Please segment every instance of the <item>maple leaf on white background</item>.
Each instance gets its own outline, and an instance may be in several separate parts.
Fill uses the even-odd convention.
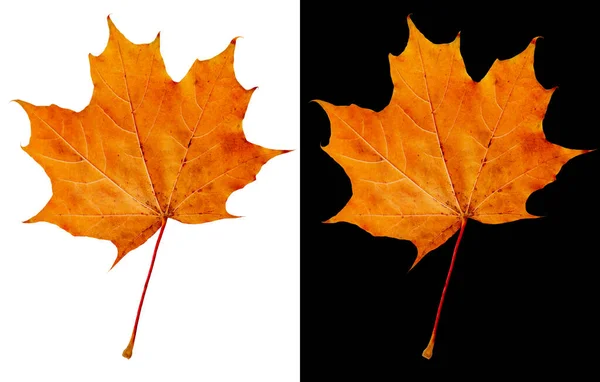
[[[3,100],[1,154],[3,181],[15,186],[0,191],[9,203],[1,224],[6,238],[0,261],[0,302],[7,313],[0,318],[0,355],[4,360],[0,380],[33,380],[39,373],[67,380],[153,380],[198,378],[211,379],[216,375],[223,380],[298,381],[299,370],[298,150],[264,165],[254,183],[232,194],[227,203],[227,212],[245,217],[193,226],[171,221],[158,255],[139,329],[148,335],[137,337],[135,356],[127,362],[119,355],[130,333],[139,297],[150,261],[154,238],[132,252],[108,273],[116,252],[111,243],[84,237],[75,237],[48,223],[21,224],[45,205],[51,194],[49,179],[41,168],[19,148],[29,141],[29,118],[12,99],[23,99],[37,105],[54,104],[77,111],[85,108],[92,94],[88,54],[100,55],[109,36],[105,16],[109,14],[124,35],[136,43],[148,43],[161,31],[161,50],[168,74],[178,82],[195,59],[205,60],[221,52],[233,36],[239,36],[235,54],[236,77],[246,89],[258,86],[248,107],[243,126],[247,141],[266,147],[298,148],[298,75],[298,23],[298,4],[281,5],[275,2],[199,4],[191,8],[184,1],[165,4],[146,2],[99,2],[83,5],[70,0],[48,3],[30,1],[2,6],[2,13],[12,15],[2,27],[5,52],[14,59],[2,62],[3,86],[0,91]],[[198,15],[205,15],[201,24],[197,22]],[[27,367],[33,359],[37,367]]]

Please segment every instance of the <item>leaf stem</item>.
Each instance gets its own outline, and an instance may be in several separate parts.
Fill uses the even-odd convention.
[[[451,261],[447,276],[440,300],[432,333],[430,340],[425,350],[423,351],[422,356],[429,360],[432,356],[432,353],[435,342],[435,339],[444,300],[451,275],[454,265],[458,248],[464,233],[465,227],[467,222],[467,218],[463,217],[460,230],[459,235],[455,244],[454,250]]]
[[[163,218],[162,224],[153,254],[150,266],[143,290],[138,308],[135,322],[129,344],[123,352],[122,354],[124,358],[130,359],[132,355],[134,345],[138,326],[140,315],[144,300],[147,289],[154,265],[157,253],[158,248],[166,226],[167,220],[166,218]]]

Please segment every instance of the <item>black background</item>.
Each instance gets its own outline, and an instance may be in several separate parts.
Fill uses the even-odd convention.
[[[374,236],[349,223],[321,224],[340,211],[351,196],[351,182],[344,172],[321,148],[329,142],[329,120],[318,104],[308,102],[317,98],[338,105],[354,104],[380,112],[389,102],[392,90],[388,54],[400,55],[408,40],[407,14],[430,42],[449,43],[461,31],[461,51],[470,77],[479,82],[496,58],[507,59],[523,51],[535,36],[544,36],[537,42],[534,65],[539,82],[547,88],[559,85],[552,98],[543,126],[548,141],[570,148],[594,149],[598,148],[598,98],[600,63],[597,58],[599,17],[589,9],[557,5],[517,6],[504,3],[481,5],[475,10],[456,2],[441,4],[389,2],[366,1],[329,4],[323,2],[301,3],[301,359],[304,380],[418,380],[406,371],[416,369],[457,369],[465,372],[482,370],[481,381],[500,371],[519,374],[522,370],[545,375],[559,368],[575,373],[589,368],[594,376],[597,357],[599,287],[600,279],[596,265],[599,206],[597,181],[600,167],[600,152],[591,152],[575,158],[562,167],[556,181],[531,195],[527,202],[528,212],[545,217],[491,226],[469,220],[461,243],[442,313],[432,360],[420,356],[429,339],[457,234],[427,256],[408,274],[417,250],[409,241]]]

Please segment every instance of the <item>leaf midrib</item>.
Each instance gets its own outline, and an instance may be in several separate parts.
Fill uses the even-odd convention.
[[[430,107],[430,112],[435,130],[435,133],[442,162],[444,163],[444,167],[456,204],[459,210],[459,215],[463,214],[456,192],[455,187],[450,174],[442,146],[437,122],[429,88],[425,66],[423,60],[420,42],[417,38],[417,42],[419,53],[420,62],[422,67],[425,85],[428,99],[427,102]],[[445,92],[447,91],[450,76],[451,76],[454,60],[455,50],[453,50],[453,54],[450,65],[450,70],[446,87]],[[442,101],[436,109],[440,107],[445,99],[445,93],[444,94]]]
[[[117,43],[121,65],[123,72],[123,78],[125,85],[127,93],[128,103],[130,107],[130,112],[135,130],[136,139],[142,160],[144,164],[144,168],[148,179],[150,188],[154,197],[154,200],[158,209],[160,215],[164,214],[160,205],[156,192],[147,164],[144,151],[141,144],[139,131],[136,120],[134,111],[133,104],[130,93],[125,66],[123,60],[120,43],[117,39]],[[148,83],[152,70],[152,66],[154,62],[155,48],[153,52],[153,56],[152,61],[150,68],[150,73],[148,79]],[[141,104],[137,107],[141,106]],[[145,93],[144,96],[145,99]]]

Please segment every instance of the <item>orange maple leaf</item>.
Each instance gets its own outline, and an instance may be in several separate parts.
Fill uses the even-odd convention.
[[[405,50],[398,56],[390,55],[390,67],[394,90],[389,104],[380,113],[355,106],[335,106],[323,101],[317,101],[326,111],[331,123],[331,140],[324,150],[342,166],[352,181],[352,196],[347,205],[328,222],[347,221],[375,235],[411,240],[417,248],[418,253],[411,269],[428,253],[438,247],[460,230],[430,341],[422,356],[431,357],[441,309],[458,247],[468,218],[489,224],[496,224],[537,217],[526,212],[525,204],[529,194],[554,180],[562,165],[575,156],[589,151],[566,149],[545,140],[542,124],[548,103],[555,89],[545,89],[536,80],[533,64],[535,40],[520,54],[508,60],[495,61],[487,75],[479,82],[473,81],[467,73],[459,50],[459,36],[449,44],[435,44],[427,40],[408,17],[409,39]]]
[[[131,357],[141,309],[157,251],[167,220],[171,218],[184,223],[196,224],[236,217],[226,212],[226,201],[232,192],[255,180],[256,174],[267,160],[290,150],[272,150],[247,142],[241,124],[254,89],[246,90],[237,82],[233,66],[235,39],[217,57],[204,61],[196,60],[181,82],[174,82],[167,73],[159,48],[160,32],[150,44],[134,44],[122,36],[108,16],[109,36],[107,47],[99,56],[89,55],[94,91],[89,105],[77,112],[55,106],[35,106],[23,101],[17,101],[28,114],[32,129],[30,143],[23,149],[42,166],[52,182],[53,197],[38,214],[25,222],[50,222],[76,236],[87,236],[111,241],[119,249],[113,267],[129,252],[147,241],[156,231],[160,230],[129,345],[122,354],[127,358]]]

